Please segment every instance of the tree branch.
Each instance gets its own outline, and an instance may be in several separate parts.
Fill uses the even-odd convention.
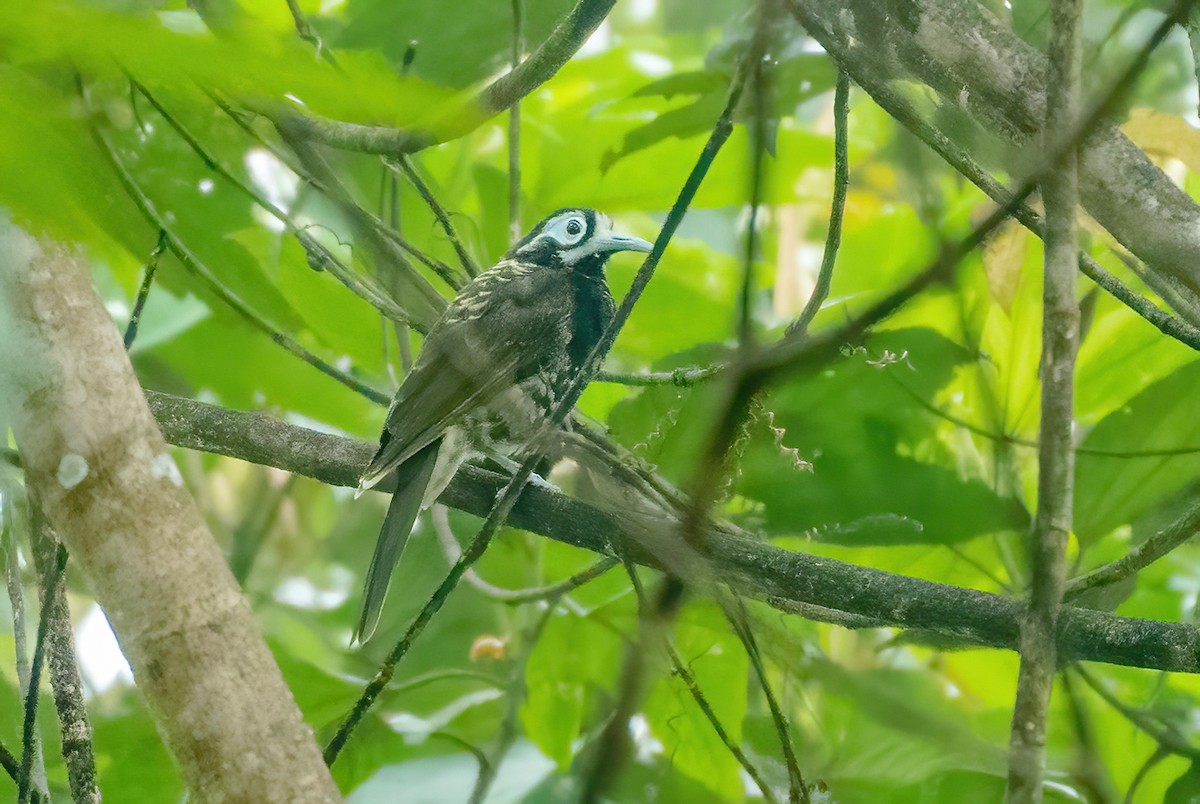
[[[339,121],[308,112],[301,113],[290,107],[263,111],[280,122],[285,122],[292,135],[335,148],[392,156],[413,153],[435,144],[459,137],[511,106],[551,78],[578,50],[604,20],[615,4],[615,0],[581,0],[536,51],[508,73],[492,82],[475,97],[438,115],[434,124],[424,130],[365,125]]]
[[[834,105],[834,176],[833,193],[827,233],[820,267],[814,289],[797,319],[787,327],[786,334],[804,333],[821,308],[829,293],[838,250],[840,245],[847,190],[849,181],[848,142],[848,108],[850,88],[850,76],[839,68],[836,79]]]
[[[1181,517],[1134,548],[1121,558],[1099,567],[1067,584],[1064,593],[1064,599],[1073,599],[1091,589],[1116,583],[1134,575],[1195,536],[1200,529],[1200,503],[1192,505]]]
[[[1030,597],[1021,621],[1019,644],[1021,659],[1011,730],[1007,799],[1010,804],[1038,804],[1042,799],[1042,782],[1045,766],[1046,723],[1057,665],[1057,623],[1066,572],[1066,546],[1072,529],[1074,476],[1073,419],[1075,355],[1078,348],[1080,313],[1075,291],[1078,244],[1077,209],[1079,194],[1078,163],[1074,149],[1068,149],[1045,175],[1040,185],[1046,210],[1041,375],[1041,411],[1037,511],[1029,541]],[[1048,149],[1059,132],[1074,130],[1079,115],[1082,44],[1082,0],[1053,0],[1049,68],[1046,74],[1047,100],[1042,146]]]
[[[734,591],[780,608],[804,606],[803,615],[835,622],[922,630],[939,635],[950,644],[1015,649],[1020,602],[1001,596],[928,581],[774,547],[744,533],[718,534],[708,540],[707,555],[720,580]],[[220,454],[297,473],[331,485],[354,488],[377,445],[287,424],[260,412],[241,412],[149,391],[146,396],[166,439],[177,446]],[[1177,672],[1200,673],[1200,633],[1193,625],[1122,617],[1068,606],[1060,613],[1058,635],[1062,660],[1084,660]],[[587,504],[541,487],[525,488],[507,520],[513,526],[607,556],[613,543],[631,542],[637,562],[660,568],[662,561],[636,545],[636,535],[623,530],[614,517]],[[507,477],[468,464],[459,471],[440,499],[442,503],[479,516],[486,515]],[[378,490],[391,493],[395,482],[387,478]]]
[[[39,505],[30,499],[32,553],[36,568],[43,581],[43,589],[52,590],[52,599],[47,603],[48,620],[45,646],[51,687],[61,732],[61,752],[66,764],[73,803],[78,804],[99,804],[101,798],[96,779],[96,769],[92,743],[92,731],[88,718],[74,645],[70,616],[64,584],[51,584],[50,580],[57,571],[57,558],[61,542],[45,521]]]
[[[819,0],[787,0],[807,31],[865,88],[908,74],[938,90],[949,105],[962,106],[989,131],[1022,146],[1041,129],[1046,101],[1044,90],[1045,58],[974,0],[846,0],[830,3]],[[1085,138],[1080,154],[1080,189],[1082,202],[1090,214],[1120,242],[1166,280],[1193,300],[1200,291],[1200,208],[1111,123],[1103,123]],[[1181,20],[1191,3],[1185,0],[1172,6],[1168,21]],[[1025,168],[1014,159],[1005,166],[1010,174],[1021,175]]]

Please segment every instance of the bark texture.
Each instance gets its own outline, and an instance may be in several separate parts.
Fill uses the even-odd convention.
[[[59,247],[36,241],[0,218],[0,331],[8,342],[0,358],[0,422],[7,417],[15,433],[29,483],[108,616],[144,695],[196,801],[316,802],[340,800],[339,793],[240,592],[170,456],[123,349],[119,335],[95,291],[83,262]]]
[[[1066,151],[1048,172],[1041,185],[1045,209],[1043,315],[1038,492],[1038,507],[1029,545],[1031,586],[1019,633],[1020,669],[1011,730],[1007,801],[1011,804],[1039,804],[1042,800],[1048,712],[1057,668],[1057,626],[1066,572],[1066,550],[1073,519],[1074,446],[1073,441],[1074,368],[1079,336],[1080,309],[1076,298],[1077,250],[1078,161],[1073,143],[1068,143]],[[1046,78],[1047,107],[1042,140],[1045,152],[1055,153],[1057,139],[1079,127],[1082,0],[1054,0],[1049,67]]]
[[[853,75],[865,71],[882,81],[908,77],[929,85],[941,95],[943,104],[965,111],[988,132],[1016,146],[1035,145],[1044,120],[1046,105],[1046,58],[974,0],[843,0],[787,0],[808,31]],[[1200,208],[1111,122],[1102,122],[1085,140],[1079,156],[1079,185],[1081,201],[1086,210],[1128,250],[1144,260],[1156,275],[1193,303],[1200,295]],[[1005,168],[1013,175],[1024,175],[1030,166],[1020,158],[1023,148],[1017,148]],[[1039,153],[1034,147],[1023,153]]]

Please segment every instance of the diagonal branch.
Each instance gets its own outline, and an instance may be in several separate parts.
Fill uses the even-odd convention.
[[[972,156],[919,114],[910,100],[890,83],[888,77],[879,75],[848,49],[831,51],[841,68],[849,71],[852,78],[885,111],[916,136],[958,172],[973,183],[998,205],[1009,205],[1012,199],[1003,186],[978,164]],[[1200,330],[1156,306],[1153,302],[1137,293],[1099,265],[1091,256],[1081,250],[1079,254],[1079,270],[1107,292],[1165,334],[1200,351]],[[1014,206],[1013,215],[1020,223],[1039,237],[1043,237],[1043,220],[1027,203]],[[797,16],[806,21],[801,11],[797,10]],[[829,45],[832,40],[822,39],[823,44]]]
[[[1131,577],[1195,536],[1200,529],[1200,504],[1193,504],[1181,517],[1134,548],[1121,558],[1101,566],[1080,577],[1074,579],[1065,586],[1064,598],[1069,600],[1079,596],[1088,590],[1109,585]]]
[[[1016,145],[1025,145],[1042,126],[1046,101],[1043,80],[1046,59],[974,0],[842,0],[830,3],[819,0],[786,0],[793,13],[816,40],[872,95],[888,81],[909,75],[935,88],[949,106],[961,106],[990,132]],[[1200,208],[1110,122],[1104,122],[1083,140],[1080,156],[1080,200],[1090,214],[1124,246],[1148,264],[1159,277],[1193,300],[1200,291]],[[1186,0],[1171,5],[1166,23],[1181,19],[1192,3]],[[1004,167],[1017,176],[1025,171],[1015,158]]]

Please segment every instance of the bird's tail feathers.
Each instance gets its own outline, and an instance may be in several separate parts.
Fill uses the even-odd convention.
[[[419,451],[396,469],[397,485],[382,526],[364,584],[362,607],[353,640],[363,644],[370,639],[376,630],[394,569],[405,546],[418,515],[437,459],[440,441],[435,441]],[[380,479],[365,478],[359,490],[368,488]]]

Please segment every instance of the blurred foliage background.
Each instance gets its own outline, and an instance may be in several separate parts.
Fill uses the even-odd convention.
[[[299,0],[321,52],[299,37],[285,1],[216,4],[230,29],[215,37],[198,14],[177,0],[8,2],[0,10],[0,204],[27,225],[86,250],[115,325],[125,327],[157,234],[117,179],[93,126],[182,242],[261,318],[359,380],[390,395],[404,369],[392,324],[324,273],[312,271],[294,236],[199,156],[129,79],[136,79],[209,155],[360,272],[371,269],[340,206],[299,181],[268,145],[279,141],[261,118],[228,116],[209,95],[294,104],[335,119],[395,126],[418,125],[509,65],[513,7],[497,0],[442,4],[411,0]],[[954,287],[927,292],[830,366],[782,385],[762,399],[742,435],[724,513],[774,544],[950,584],[1015,594],[1026,582],[1021,540],[1035,506],[1041,242],[1013,225],[963,262]],[[541,603],[508,604],[484,584],[463,583],[401,666],[399,675],[333,769],[350,802],[466,800],[479,768],[467,744],[489,753],[507,727],[516,729],[489,801],[558,801],[571,766],[600,729],[615,697],[622,653],[636,631],[636,600],[619,569],[570,593],[547,615]],[[907,642],[888,629],[846,630],[754,607],[771,680],[785,709],[804,774],[839,802],[996,800],[1002,792],[1017,656],[998,650],[939,651]],[[738,1],[627,0],[556,76],[521,102],[521,224],[526,228],[560,205],[586,205],[611,213],[626,230],[652,239],[709,133],[751,28],[749,4]],[[364,649],[347,646],[361,583],[386,502],[214,455],[176,451],[176,461],[224,547],[308,722],[326,739],[449,565],[429,514],[423,514],[395,580],[379,637]],[[1200,490],[1200,366],[1190,351],[1080,280],[1087,315],[1078,371],[1079,454],[1073,572],[1114,559],[1176,516]],[[144,386],[237,409],[262,409],[290,422],[374,441],[386,410],[285,353],[169,253],[161,255],[131,358]],[[856,90],[849,111],[850,190],[833,289],[813,328],[832,327],[925,266],[944,237],[960,236],[989,209],[983,196]],[[826,232],[833,174],[832,61],[789,20],[774,33],[769,70],[769,147],[752,318],[762,340],[776,339],[810,294]],[[661,371],[720,360],[734,343],[751,159],[745,109],[607,364],[613,372]],[[1127,717],[1132,710],[1198,746],[1200,683],[1193,677],[1096,665],[1089,673],[1111,702],[1077,677],[1055,688],[1048,751],[1050,800],[1117,801],[1139,778],[1136,801],[1187,800],[1200,789],[1199,748],[1156,756],[1159,742]],[[183,788],[85,583],[72,575],[69,586],[103,792],[109,801],[179,801]],[[613,793],[615,800],[734,801],[761,797],[674,674],[656,674],[634,724],[637,758]],[[507,123],[504,114],[412,158],[479,265],[491,265],[509,245]],[[697,598],[686,605],[675,628],[676,647],[722,722],[774,786],[787,786],[777,738],[745,653],[716,606]],[[686,486],[711,415],[716,386],[592,384],[580,406],[646,463]],[[1179,32],[1156,52],[1125,109],[1128,133],[1189,193],[1200,191],[1195,82],[1187,40]],[[371,156],[330,151],[329,160],[356,199],[433,257],[455,265],[453,247],[413,187]],[[1186,545],[1095,606],[1162,621],[1194,621],[1200,577],[1197,549]],[[476,568],[489,585],[516,590],[556,582],[590,565],[594,555],[508,528]],[[1124,62],[1162,17],[1152,3],[1088,2],[1086,52],[1096,72]],[[18,747],[21,727],[11,615],[0,619],[0,741]],[[22,551],[19,473],[6,469],[4,506],[8,572],[34,588]],[[1043,44],[1049,21],[1046,0],[985,3],[1031,43]],[[571,9],[567,0],[523,0],[528,51]],[[41,708],[51,791],[66,796],[50,699]],[[1092,229],[1091,255],[1143,292],[1148,292]],[[945,121],[985,164],[997,142],[950,119]],[[616,297],[629,286],[638,261],[618,255],[608,273]],[[473,535],[479,520],[452,510],[448,524],[460,541]]]

